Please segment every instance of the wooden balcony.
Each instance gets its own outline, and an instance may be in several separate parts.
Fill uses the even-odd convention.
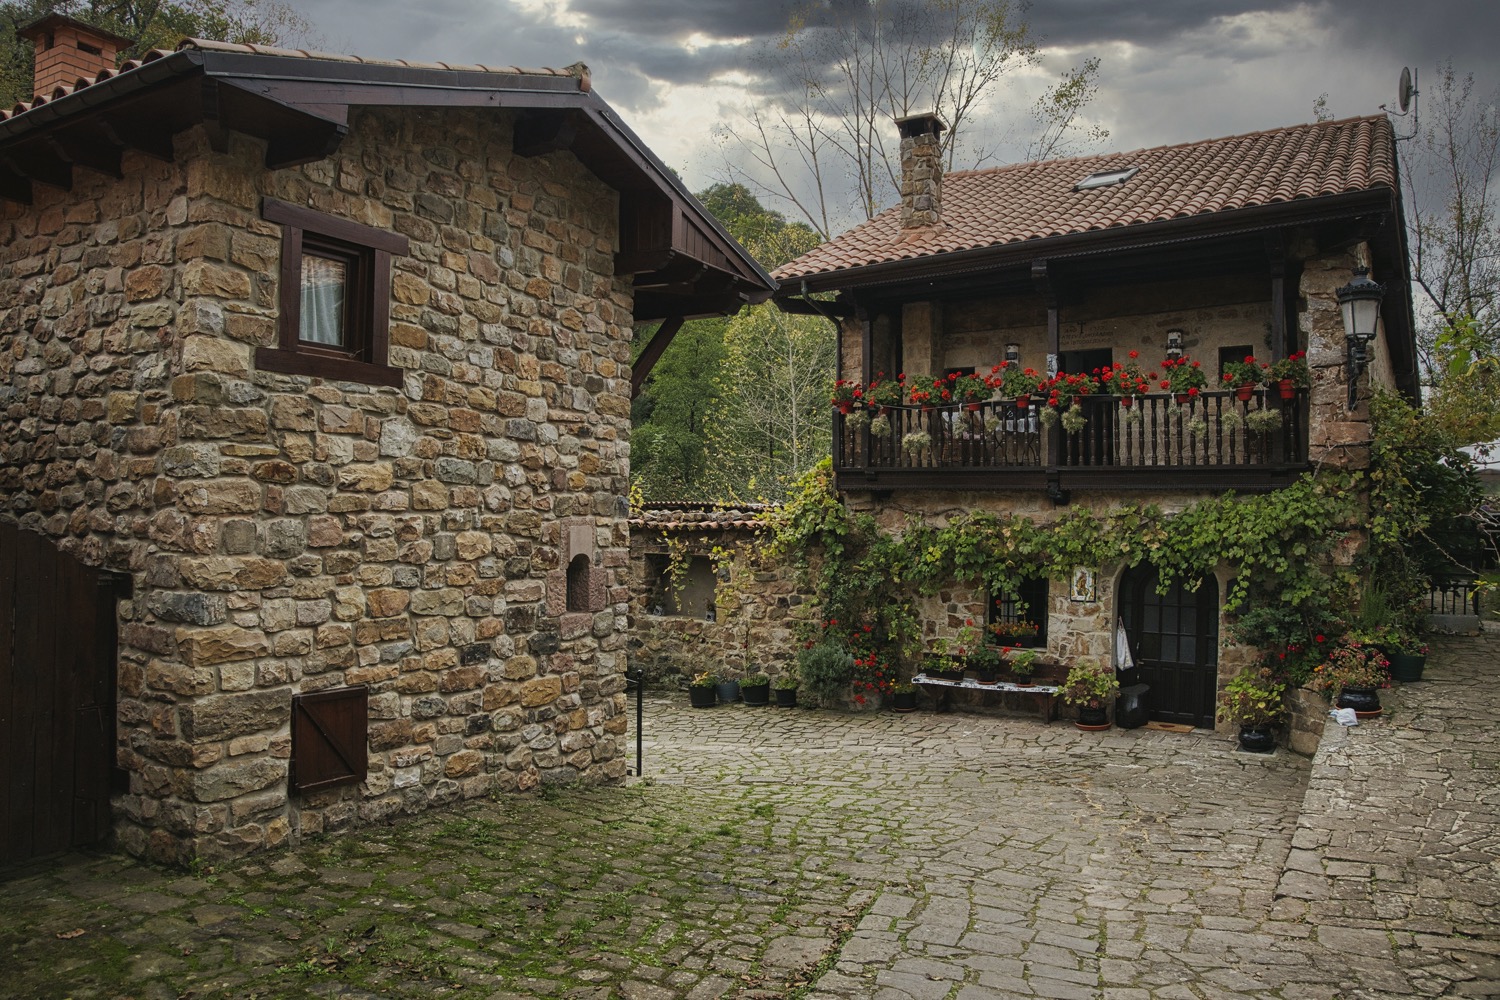
[[[1022,409],[1012,400],[923,408],[907,406],[887,408],[888,434],[873,433],[870,426],[851,416],[834,411],[834,467],[841,489],[1038,489],[1056,494],[1071,489],[1229,489],[1257,491],[1288,485],[1308,468],[1307,391],[1301,388],[1284,401],[1277,390],[1258,391],[1246,402],[1231,392],[1209,391],[1180,404],[1171,395],[1149,395],[1127,400],[1111,396],[1084,397],[1081,406],[1086,425],[1075,433],[1041,419],[1041,405],[1034,400]],[[1246,419],[1260,410],[1279,414],[1280,426],[1257,432]],[[909,448],[903,442],[926,434],[927,445]]]

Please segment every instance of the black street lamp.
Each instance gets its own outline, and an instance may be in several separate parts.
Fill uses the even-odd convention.
[[[1354,279],[1348,284],[1337,289],[1336,295],[1340,305],[1347,342],[1348,410],[1354,410],[1357,402],[1357,380],[1370,363],[1370,346],[1376,333],[1385,286],[1369,279],[1367,266],[1354,268]]]

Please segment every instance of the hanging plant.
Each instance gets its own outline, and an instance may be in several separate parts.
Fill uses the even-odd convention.
[[[1040,407],[1039,418],[1044,425],[1048,427],[1055,426],[1058,422],[1060,416],[1056,407],[1050,406]]]
[[[1209,429],[1206,419],[1201,415],[1196,415],[1186,425],[1187,432],[1194,438],[1199,439],[1206,437]]]
[[[926,431],[916,430],[905,435],[902,440],[902,449],[911,454],[915,454],[924,450],[931,445],[931,437]]]
[[[1076,433],[1082,430],[1086,424],[1086,420],[1079,405],[1075,402],[1062,414],[1060,419],[1064,430],[1070,433]]]
[[[1280,428],[1282,424],[1282,418],[1279,410],[1269,409],[1259,409],[1248,414],[1245,418],[1245,424],[1252,432],[1264,434],[1272,432]]]
[[[864,428],[870,424],[871,419],[867,411],[863,410],[858,410],[849,414],[846,419],[845,423],[848,428],[858,431]]]
[[[880,414],[870,421],[870,433],[874,436],[880,438],[888,438],[892,433],[892,427],[891,422],[888,416],[884,414]]]
[[[1221,415],[1220,420],[1221,426],[1228,430],[1234,431],[1243,427],[1245,423],[1244,418],[1237,409],[1229,409]]]

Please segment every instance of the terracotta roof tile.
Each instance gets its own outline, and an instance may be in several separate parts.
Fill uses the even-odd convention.
[[[1016,164],[997,168],[949,173],[943,180],[942,221],[930,229],[901,231],[899,205],[772,272],[780,282],[851,268],[1181,218],[1396,185],[1394,138],[1388,119],[1379,115],[1302,125],[1204,141],[1119,153]],[[1134,165],[1141,169],[1125,183],[1075,192],[1074,184],[1095,173],[1125,170]]]
[[[684,530],[702,531],[731,529],[750,530],[760,527],[759,515],[766,511],[775,509],[775,505],[759,504],[722,504],[679,502],[654,502],[645,504],[639,516],[630,518],[630,528],[637,530],[677,531]]]
[[[50,93],[34,95],[32,101],[18,103],[8,111],[0,109],[0,121],[4,121],[93,85],[134,70],[184,49],[251,54],[346,63],[356,63],[422,69],[556,77],[573,77],[579,80],[579,90],[591,90],[591,75],[587,66],[580,62],[564,69],[452,64],[439,62],[416,62],[404,60],[385,60],[311,50],[299,50],[189,38],[185,38],[174,50],[153,49],[137,59],[127,60],[113,70],[105,70],[94,76],[80,78],[70,87],[56,87]]]

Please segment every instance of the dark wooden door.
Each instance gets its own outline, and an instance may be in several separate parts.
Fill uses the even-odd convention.
[[[103,840],[110,828],[109,792],[115,739],[116,592],[114,575],[86,567],[56,550],[47,538],[0,522],[0,743],[7,765],[0,782],[0,863],[9,863]]]
[[[1143,682],[1149,685],[1150,718],[1157,721],[1204,726],[1213,725],[1217,682],[1218,612],[1217,584],[1210,578],[1190,587],[1176,581],[1164,595],[1157,592],[1157,573],[1149,567],[1140,567],[1126,572],[1121,589],[1122,611],[1131,648]]]

